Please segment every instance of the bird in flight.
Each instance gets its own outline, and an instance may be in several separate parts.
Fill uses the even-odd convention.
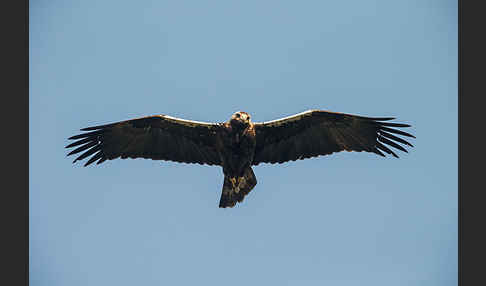
[[[412,147],[413,145],[397,135],[415,138],[414,136],[396,128],[411,127],[407,124],[388,122],[396,118],[384,117],[376,118],[319,110],[309,110],[291,116],[266,122],[253,123],[249,114],[241,111],[234,113],[226,123],[208,123],[182,119],[164,115],[158,115],[139,118],[81,129],[84,133],[68,138],[76,141],[66,146],[68,148],[79,146],[67,155],[81,153],[72,163],[90,157],[84,166],[94,163],[98,164],[118,158],[141,158],[222,166],[224,177],[221,197],[219,204],[219,208],[234,207],[237,202],[241,203],[246,195],[258,184],[252,167],[261,163],[281,163],[325,155],[343,151],[371,152],[384,157],[385,153],[399,158],[389,146],[404,152],[408,152],[401,144]]]

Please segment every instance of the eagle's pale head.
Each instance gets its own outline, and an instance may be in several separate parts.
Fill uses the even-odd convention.
[[[248,113],[241,111],[237,111],[239,112],[235,112],[231,117],[229,121],[231,125],[236,127],[236,126],[240,127],[247,126],[251,123],[250,119],[250,115]]]

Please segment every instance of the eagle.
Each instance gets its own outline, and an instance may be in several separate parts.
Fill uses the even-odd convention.
[[[409,152],[401,145],[413,147],[413,145],[399,136],[415,138],[413,135],[398,129],[411,126],[407,124],[389,122],[394,117],[368,117],[322,110],[310,110],[272,121],[253,123],[249,114],[242,111],[235,112],[226,123],[208,123],[177,118],[166,115],[155,115],[80,129],[86,132],[67,138],[76,141],[66,146],[66,148],[78,147],[66,155],[80,154],[73,163],[89,157],[84,167],[94,163],[98,164],[118,158],[143,158],[155,160],[165,160],[184,163],[192,163],[221,166],[224,176],[222,191],[219,204],[220,208],[233,207],[242,201],[256,185],[257,181],[252,167],[262,163],[279,164],[290,161],[300,160],[343,151],[370,152],[385,157],[385,154],[400,157],[390,147],[405,152]]]

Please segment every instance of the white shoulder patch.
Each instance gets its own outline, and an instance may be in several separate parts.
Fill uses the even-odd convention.
[[[184,125],[190,127],[206,127],[208,128],[214,126],[214,123],[203,122],[190,120],[182,119],[166,115],[158,115],[161,117],[167,120],[175,123]]]
[[[303,112],[289,116],[282,118],[265,122],[257,123],[254,124],[257,125],[276,126],[278,126],[285,123],[299,120],[303,117],[308,116],[313,112],[317,110],[308,110]]]

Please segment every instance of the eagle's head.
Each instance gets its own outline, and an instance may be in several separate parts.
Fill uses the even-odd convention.
[[[250,125],[251,121],[250,120],[250,116],[248,113],[241,111],[237,111],[239,112],[235,112],[231,117],[229,121],[232,126],[235,127],[245,127],[249,125]]]

